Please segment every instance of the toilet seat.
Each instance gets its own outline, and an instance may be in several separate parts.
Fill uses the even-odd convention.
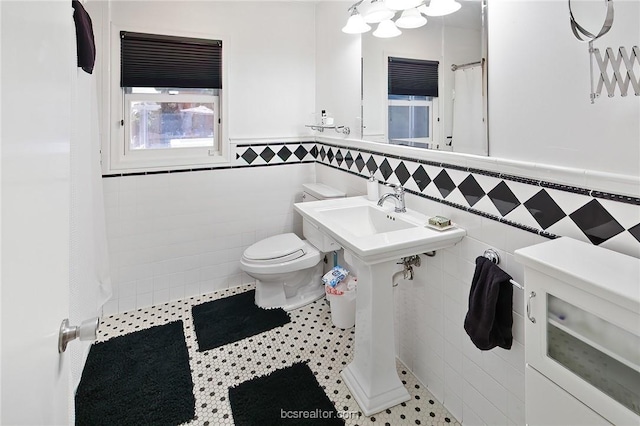
[[[286,233],[269,237],[253,244],[245,250],[243,257],[248,260],[253,262],[265,264],[275,264],[290,261],[298,258],[304,256],[305,252],[305,243],[296,235],[292,233]]]
[[[262,252],[255,250],[251,250],[254,246],[263,242],[264,240],[257,243],[247,249],[241,259],[242,270],[249,273],[275,274],[291,272],[313,267],[319,263],[322,257],[318,249],[313,246],[305,240],[301,240],[294,234],[289,234],[294,236],[300,243],[300,245],[290,246],[288,251],[283,249],[280,253],[290,251],[290,253],[279,257],[273,257],[265,259],[259,259],[251,258],[250,256],[257,257],[261,254],[274,253],[268,251]],[[296,240],[289,237],[292,242]],[[282,237],[281,234],[275,237]]]

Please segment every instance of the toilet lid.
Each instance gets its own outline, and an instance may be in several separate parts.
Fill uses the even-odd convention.
[[[303,256],[305,253],[304,249],[305,245],[303,241],[299,237],[292,233],[287,233],[266,238],[252,245],[245,250],[244,257],[251,260],[267,260],[276,259],[291,260]]]

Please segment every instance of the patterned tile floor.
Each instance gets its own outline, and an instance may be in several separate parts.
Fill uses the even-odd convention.
[[[249,338],[204,352],[198,352],[191,314],[191,306],[226,297],[253,289],[252,284],[200,296],[103,318],[99,331],[98,342],[139,330],[178,320],[183,320],[187,346],[189,350],[196,401],[196,417],[189,425],[234,425],[228,398],[228,388],[258,376],[262,376],[300,361],[306,361],[338,412],[345,412],[346,425],[460,425],[457,421],[401,363],[397,363],[398,374],[411,395],[411,400],[369,417],[364,416],[340,376],[339,371],[351,361],[353,353],[354,331],[337,329],[331,322],[329,308],[323,299],[301,308],[290,312],[291,320],[289,324]]]

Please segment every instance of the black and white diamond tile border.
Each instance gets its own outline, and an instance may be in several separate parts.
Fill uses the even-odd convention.
[[[354,331],[337,329],[331,322],[329,308],[323,299],[291,312],[291,322],[281,327],[205,352],[198,352],[191,312],[192,306],[251,290],[255,286],[251,284],[190,298],[102,318],[97,341],[102,341],[140,330],[182,319],[189,354],[196,402],[196,417],[188,425],[234,425],[228,397],[228,388],[258,376],[262,376],[297,362],[306,361],[337,411],[347,414],[345,425],[432,425],[443,426],[460,424],[409,371],[402,363],[397,362],[398,375],[409,392],[411,400],[369,417],[362,415],[357,404],[338,373],[353,359]]]
[[[624,239],[624,247],[636,246],[629,251],[640,254],[640,198],[608,193],[484,170],[409,158],[379,152],[346,147],[325,143],[317,143],[319,152],[340,151],[342,156],[356,158],[354,168],[336,160],[335,156],[320,156],[315,159],[321,164],[366,178],[372,173],[380,183],[402,184],[410,193],[550,238],[568,236],[590,242],[596,245]],[[562,229],[569,231],[557,233],[552,231]]]
[[[274,142],[272,143],[265,143],[248,145],[242,144],[236,146],[233,163],[236,166],[255,166],[285,164],[291,164],[305,162],[314,162],[318,156],[317,146],[315,142],[290,142],[282,143]]]
[[[140,173],[132,173],[128,175],[165,173],[245,167],[254,167],[314,162],[368,179],[372,174],[381,183],[402,184],[410,193],[493,220],[549,238],[568,236],[616,250],[618,244],[637,256],[640,252],[640,198],[608,193],[485,170],[410,158],[373,151],[311,141],[296,142],[274,142],[254,144],[240,144],[236,146],[232,165],[214,168]],[[123,175],[104,175],[103,177],[114,177]]]

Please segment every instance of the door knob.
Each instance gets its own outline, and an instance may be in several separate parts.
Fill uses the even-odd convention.
[[[63,320],[60,327],[58,343],[58,352],[63,353],[66,349],[68,343],[77,338],[84,341],[89,340],[95,340],[97,337],[97,331],[99,327],[99,318],[95,317],[82,322],[80,326],[70,326],[68,318]]]

